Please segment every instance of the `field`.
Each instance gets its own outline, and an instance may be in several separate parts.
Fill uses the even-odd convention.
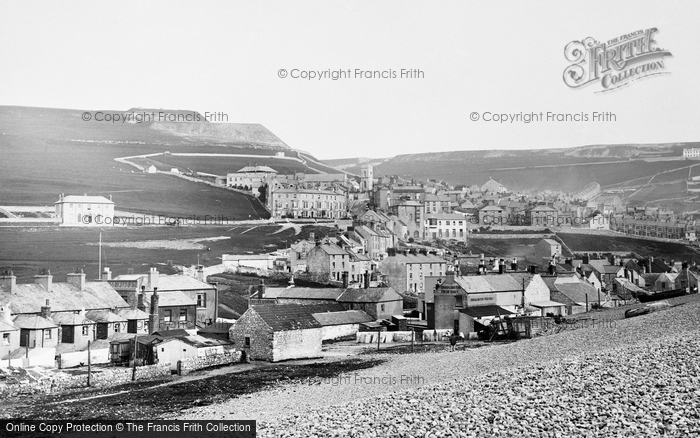
[[[562,233],[557,235],[572,251],[577,252],[589,251],[604,252],[633,251],[643,256],[652,256],[662,258],[669,260],[700,260],[700,252],[695,248],[680,242],[666,242],[643,239],[639,239],[631,237],[604,236]]]
[[[281,174],[293,174],[298,172],[317,173],[307,167],[302,163],[294,160],[266,157],[255,158],[243,157],[230,157],[212,156],[208,157],[196,156],[187,156],[162,155],[153,157],[132,160],[140,165],[144,166],[155,165],[158,170],[167,171],[174,167],[182,171],[201,172],[214,174],[224,176],[228,173],[235,172],[244,167],[250,165],[255,165],[268,166],[275,170]]]
[[[201,263],[207,266],[221,263],[221,253],[256,253],[269,252],[306,237],[310,231],[315,231],[317,236],[323,236],[331,230],[326,227],[304,226],[298,235],[294,229],[264,223],[260,225],[215,226],[134,227],[124,228],[120,227],[95,229],[63,228],[20,228],[0,227],[0,271],[11,269],[18,278],[18,282],[28,282],[43,269],[49,269],[57,281],[64,282],[66,274],[82,267],[90,280],[98,275],[98,248],[99,234],[102,230],[102,240],[106,243],[144,242],[170,240],[176,243],[184,239],[202,239],[204,249],[177,249],[118,247],[103,246],[103,266],[109,266],[114,275],[125,274],[130,267],[136,272],[147,272],[149,266],[156,266],[165,273],[169,259],[173,264],[192,265],[197,263],[198,256]],[[211,237],[229,237],[229,239],[203,240]]]

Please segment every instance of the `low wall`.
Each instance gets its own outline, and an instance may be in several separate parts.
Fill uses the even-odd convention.
[[[409,331],[389,331],[389,332],[380,332],[380,343],[400,343],[411,342],[413,332]],[[422,336],[422,340],[417,333],[416,336],[415,342],[426,342],[445,341],[447,337],[452,334],[452,330],[440,329],[442,330],[424,330]],[[356,343],[377,343],[377,332],[373,331],[368,332],[358,332],[356,336]],[[435,335],[437,332],[437,338]]]
[[[184,359],[180,361],[179,374],[182,375],[186,375],[193,371],[221,365],[231,364],[241,362],[242,355],[241,351],[230,351],[223,354],[213,355],[201,357]]]
[[[79,375],[71,375],[64,373],[58,373],[33,382],[15,383],[0,385],[0,397],[10,397],[31,394],[36,392],[51,393],[74,389],[87,387],[87,373]],[[132,368],[118,368],[103,368],[92,371],[91,382],[91,387],[109,387],[132,382]],[[171,378],[170,363],[136,367],[136,380],[151,380],[161,378]]]
[[[79,351],[60,354],[58,361],[58,368],[67,368],[87,365],[88,361],[88,354],[87,349],[83,351]],[[91,361],[92,365],[109,363],[110,362],[109,347],[101,349],[91,349]]]

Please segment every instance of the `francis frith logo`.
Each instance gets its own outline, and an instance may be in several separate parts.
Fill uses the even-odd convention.
[[[669,73],[666,69],[665,58],[673,56],[670,52],[658,46],[655,36],[658,28],[650,28],[635,31],[612,39],[605,42],[600,42],[591,37],[586,38],[580,41],[573,41],[565,46],[565,57],[571,64],[565,69],[563,77],[565,84],[572,88],[579,88],[599,81],[602,89],[597,92],[605,92],[615,90],[628,85],[639,79]]]

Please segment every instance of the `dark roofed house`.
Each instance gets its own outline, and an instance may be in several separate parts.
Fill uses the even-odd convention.
[[[74,344],[75,348],[87,347],[88,341],[95,341],[96,323],[86,316],[86,312],[83,310],[79,313],[71,313],[67,312],[53,313],[50,319],[60,327],[60,343]]]
[[[127,332],[128,323],[128,319],[113,312],[108,310],[93,310],[86,312],[87,319],[88,318],[96,323],[96,332],[95,339],[106,340],[116,333],[123,332]]]
[[[384,287],[380,288],[354,289],[345,289],[343,293],[336,300],[348,310],[362,310],[375,319],[386,319],[390,320],[392,315],[402,315],[403,311],[403,298],[392,287]]]
[[[344,310],[346,311],[313,313],[313,317],[322,325],[322,340],[327,340],[338,339],[351,336],[355,336],[359,330],[359,325],[374,321],[374,319],[365,312],[360,310]]]
[[[241,349],[250,359],[275,362],[283,360],[320,357],[323,335],[322,326],[309,310],[310,306],[291,304],[284,305],[267,305],[251,306],[232,326],[229,333],[229,337],[237,349]]]

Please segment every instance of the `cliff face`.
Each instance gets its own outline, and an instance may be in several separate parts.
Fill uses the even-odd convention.
[[[151,129],[183,137],[199,138],[224,142],[239,143],[247,144],[278,149],[282,148],[287,149],[291,149],[285,143],[266,128],[259,124],[212,123],[204,122],[153,122],[150,126]]]

